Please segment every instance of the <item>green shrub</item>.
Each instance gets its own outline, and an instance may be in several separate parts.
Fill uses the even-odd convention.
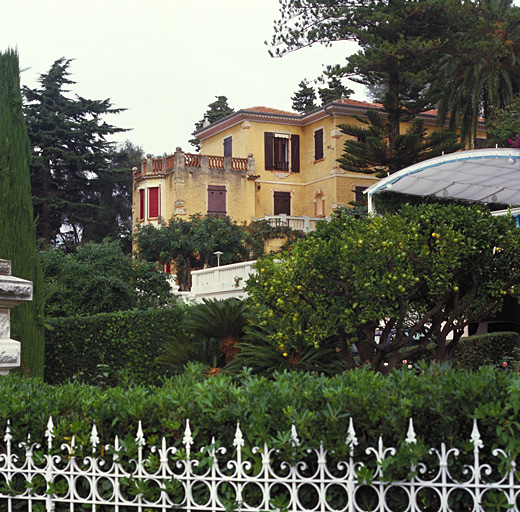
[[[455,365],[459,365],[464,368],[475,370],[485,365],[499,366],[505,361],[511,358],[516,348],[520,347],[520,337],[518,333],[514,332],[499,332],[472,336],[460,339],[458,347],[453,356],[453,361]]]
[[[163,350],[165,343],[173,337],[184,314],[182,308],[139,310],[100,314],[92,316],[49,319],[50,330],[47,331],[45,354],[45,380],[52,384],[62,383],[71,378],[75,378],[88,383],[96,383],[113,384],[123,378],[136,383],[157,383],[166,371],[155,362],[156,358]]]
[[[392,372],[387,377],[361,368],[332,377],[317,376],[301,372],[282,372],[269,379],[244,372],[236,378],[224,373],[207,379],[201,366],[189,365],[185,373],[165,380],[162,386],[138,386],[104,388],[73,382],[56,386],[10,374],[0,378],[0,439],[3,439],[7,419],[11,420],[11,428],[24,440],[30,431],[32,439],[40,439],[49,416],[53,416],[55,425],[62,425],[57,433],[57,442],[70,434],[72,428],[78,439],[88,439],[93,422],[97,427],[102,443],[113,442],[114,435],[134,437],[140,420],[150,445],[157,441],[149,438],[157,435],[171,438],[170,442],[179,444],[184,434],[185,422],[190,418],[196,444],[200,446],[211,442],[212,435],[230,447],[239,421],[248,445],[266,442],[278,445],[294,424],[303,447],[318,448],[321,440],[325,447],[345,454],[349,418],[353,418],[361,454],[368,445],[376,446],[380,435],[384,437],[385,446],[397,446],[406,436],[409,418],[413,418],[416,435],[427,446],[438,446],[443,441],[449,446],[466,444],[470,438],[475,411],[479,410],[479,426],[485,447],[490,448],[496,441],[497,428],[504,426],[518,406],[512,403],[511,389],[520,389],[520,378],[513,372],[501,372],[485,366],[477,372],[458,370],[445,366],[420,367],[418,373],[404,369]],[[520,428],[511,426],[511,437],[520,439]]]
[[[186,422],[189,418],[194,443],[191,447],[191,456],[204,472],[212,460],[211,451],[199,449],[211,446],[213,437],[217,447],[227,448],[217,454],[221,467],[236,456],[233,440],[239,421],[244,438],[243,454],[256,470],[261,466],[264,451],[254,452],[253,446],[269,446],[273,466],[280,468],[281,461],[304,462],[310,475],[316,472],[316,454],[308,449],[319,449],[322,441],[334,473],[334,462],[347,460],[353,449],[359,478],[370,481],[379,465],[373,452],[366,452],[367,447],[377,448],[380,436],[386,457],[380,464],[385,480],[406,480],[421,463],[435,472],[439,460],[428,448],[457,448],[457,455],[449,457],[450,475],[465,482],[464,465],[472,464],[474,447],[471,441],[474,418],[478,418],[482,444],[480,457],[502,476],[510,461],[493,455],[493,448],[502,448],[515,457],[520,453],[520,378],[513,372],[484,367],[477,372],[453,369],[447,366],[415,367],[419,373],[403,369],[384,376],[361,368],[330,378],[299,372],[276,373],[271,380],[244,372],[236,379],[225,373],[206,379],[203,366],[188,365],[187,372],[164,381],[163,386],[138,386],[103,388],[71,382],[61,386],[51,386],[38,380],[12,375],[0,378],[0,451],[5,450],[3,446],[8,418],[14,442],[10,448],[22,457],[23,443],[30,432],[33,444],[43,441],[48,418],[52,414],[54,424],[52,453],[64,455],[63,444],[70,445],[72,434],[75,440],[74,454],[78,460],[91,454],[90,437],[94,422],[104,451],[100,453],[110,464],[116,434],[122,449],[122,464],[132,470],[137,454],[136,434],[141,421],[146,443],[142,454],[149,472],[158,469],[157,449],[163,436],[167,446],[178,449],[167,453],[171,464],[187,457],[183,443]],[[355,495],[364,510],[376,510],[377,499],[366,489],[361,488]],[[408,496],[386,496],[392,510],[403,511],[409,507]],[[468,504],[459,501],[454,493],[449,498],[449,511],[458,512],[468,510]],[[410,418],[413,418],[417,444],[405,443]],[[350,417],[353,421],[358,442],[355,447],[347,443]],[[312,496],[299,494],[303,508],[311,510]],[[34,445],[34,458],[39,461],[47,446]],[[291,425],[296,428],[299,444],[293,444],[291,437]],[[434,501],[423,508],[426,512],[440,509]],[[153,492],[154,486],[145,486],[143,492]],[[395,454],[386,450],[395,446]]]
[[[353,448],[359,477],[370,481],[378,465],[374,452],[366,454],[366,447],[377,447],[381,435],[386,453],[381,468],[386,480],[406,480],[418,465],[424,463],[429,470],[427,478],[437,471],[439,460],[428,449],[446,443],[447,450],[454,447],[460,451],[448,457],[451,476],[463,482],[468,478],[463,466],[472,463],[474,446],[471,441],[473,418],[477,417],[483,445],[480,449],[481,459],[501,473],[507,464],[500,464],[492,448],[505,448],[515,455],[520,454],[520,378],[513,372],[501,372],[486,366],[477,372],[451,369],[447,366],[417,367],[418,374],[408,370],[395,371],[387,376],[360,369],[330,378],[297,372],[283,372],[269,379],[244,372],[236,379],[222,373],[212,378],[205,378],[202,366],[189,365],[185,373],[166,380],[161,387],[130,386],[104,389],[75,382],[54,386],[13,375],[0,378],[0,452],[4,451],[3,442],[8,418],[13,439],[11,450],[23,459],[23,441],[30,432],[32,444],[43,441],[48,418],[52,414],[54,424],[53,453],[64,457],[63,444],[70,445],[72,433],[75,440],[74,454],[78,462],[91,454],[90,437],[93,422],[100,436],[101,454],[111,467],[115,435],[122,449],[121,462],[130,471],[134,471],[137,457],[136,432],[141,421],[146,443],[142,454],[148,472],[158,470],[158,453],[152,449],[161,446],[161,437],[166,437],[166,446],[178,449],[167,454],[170,465],[185,460],[186,452],[183,448],[186,420],[189,419],[194,443],[191,447],[191,458],[197,460],[199,471],[208,471],[214,455],[199,448],[211,445],[213,435],[218,447],[227,448],[216,453],[221,468],[236,455],[233,440],[239,421],[244,438],[243,458],[252,461],[251,472],[261,468],[264,451],[254,452],[251,447],[268,445],[273,466],[279,469],[282,459],[290,462],[305,461],[308,475],[316,474],[317,455],[307,449],[319,449],[321,440],[328,453],[329,471],[337,472],[334,462],[347,459]],[[409,495],[392,495],[391,491],[384,496],[392,511],[406,511],[409,507]],[[377,510],[377,496],[362,487],[356,494],[356,503],[363,503],[363,510]],[[455,512],[469,511],[473,503],[464,503],[453,492],[448,499],[449,510]],[[358,444],[355,448],[347,445],[349,418],[353,418]],[[298,496],[302,509],[312,510],[312,493],[301,492]],[[417,444],[405,443],[410,417],[414,420]],[[46,450],[46,442],[32,445],[32,456],[39,461]],[[429,512],[439,510],[434,500],[421,509]],[[291,425],[296,427],[299,445],[292,444]],[[139,488],[153,496],[156,487],[150,484]],[[78,479],[77,487],[87,493],[86,479]],[[395,455],[386,450],[390,447],[398,448]],[[23,492],[23,481],[18,480],[19,490]],[[129,483],[122,478],[121,489]]]
[[[47,296],[45,313],[47,317],[62,317],[83,316],[137,309],[143,310],[154,307],[164,307],[174,302],[167,274],[158,270],[157,265],[123,253],[121,241],[105,239],[102,243],[89,242],[76,248],[73,253],[68,253],[62,248],[43,250],[39,252],[43,266]]]

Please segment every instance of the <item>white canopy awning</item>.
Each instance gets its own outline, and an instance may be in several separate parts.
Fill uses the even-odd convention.
[[[515,206],[520,206],[520,148],[496,148],[475,150],[454,153],[430,159],[408,167],[381,180],[364,191],[368,196],[369,211],[373,211],[372,196],[376,193],[384,191],[390,191],[413,195],[424,196],[435,195],[439,197],[462,199],[472,201],[504,203]]]

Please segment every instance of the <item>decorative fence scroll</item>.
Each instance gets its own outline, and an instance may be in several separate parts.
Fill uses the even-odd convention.
[[[408,478],[389,482],[386,473],[388,463],[397,453],[396,448],[385,447],[381,437],[377,447],[370,447],[362,454],[351,419],[344,460],[339,460],[337,454],[322,447],[317,450],[302,450],[295,427],[286,438],[290,447],[289,460],[283,460],[281,452],[267,446],[252,448],[246,446],[240,426],[237,426],[232,448],[220,447],[215,440],[206,448],[195,451],[193,435],[188,421],[180,446],[168,446],[165,438],[159,446],[148,446],[140,424],[133,447],[116,437],[112,445],[101,445],[96,426],[81,447],[73,436],[68,443],[58,444],[52,418],[48,422],[44,446],[29,440],[14,443],[9,423],[6,428],[4,451],[0,456],[0,511],[73,511],[82,510],[122,512],[131,511],[268,511],[404,511],[457,511],[520,510],[520,484],[514,461],[504,465],[506,454],[500,450],[485,451],[476,421],[468,444],[472,449],[463,453],[455,448],[448,449],[444,443],[430,450],[426,461],[410,466]],[[411,420],[403,446],[412,448],[418,444]]]

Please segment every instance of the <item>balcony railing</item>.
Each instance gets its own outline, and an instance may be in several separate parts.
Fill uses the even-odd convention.
[[[199,302],[204,298],[213,299],[224,299],[234,297],[245,297],[245,283],[253,271],[253,266],[256,260],[198,270],[191,272],[192,282],[192,286],[190,292],[179,292],[176,294],[183,298],[193,300]]]
[[[291,216],[283,214],[278,215],[270,215],[253,219],[253,221],[260,221],[264,220],[274,227],[288,227],[294,230],[301,231],[307,233],[316,230],[317,223],[321,221],[329,221],[329,218],[321,217],[299,216]]]
[[[193,169],[201,169],[220,170],[236,172],[250,172],[253,176],[255,169],[254,158],[250,154],[248,158],[227,157],[186,153],[179,150],[174,154],[160,158],[152,158],[150,154],[142,158],[141,168],[134,170],[134,179],[139,180],[146,176],[155,175],[188,168]]]

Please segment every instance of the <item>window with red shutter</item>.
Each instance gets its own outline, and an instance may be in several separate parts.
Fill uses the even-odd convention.
[[[208,215],[216,215],[220,217],[225,217],[227,213],[226,206],[226,187],[221,185],[208,185]]]
[[[148,188],[148,196],[149,204],[148,217],[153,219],[159,217],[160,206],[160,202],[159,187]]]
[[[145,190],[140,188],[139,193],[139,220],[144,220],[145,218]]]

